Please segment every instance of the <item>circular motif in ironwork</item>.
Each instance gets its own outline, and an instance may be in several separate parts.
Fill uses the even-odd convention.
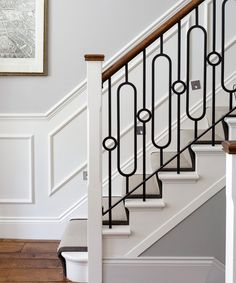
[[[178,80],[174,82],[172,86],[172,89],[175,94],[180,95],[184,93],[186,91],[187,87],[185,83],[185,82],[182,81],[182,80]]]
[[[117,146],[117,141],[114,137],[110,136],[106,137],[103,141],[103,146],[105,150],[109,151],[113,151]]]
[[[208,63],[212,66],[216,66],[220,64],[222,60],[222,59],[221,55],[217,52],[212,52],[208,54],[207,59]]]
[[[139,110],[137,114],[138,120],[143,123],[147,123],[151,119],[152,115],[150,110],[144,108],[144,109]]]

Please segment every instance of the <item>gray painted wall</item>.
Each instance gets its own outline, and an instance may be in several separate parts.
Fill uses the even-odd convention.
[[[141,0],[88,0],[84,1],[78,0],[48,0],[49,4],[49,37],[48,42],[49,52],[48,56],[49,64],[49,77],[6,77],[0,76],[0,113],[44,113],[64,97],[75,87],[85,79],[86,73],[86,66],[83,57],[85,53],[104,53],[106,56],[106,60],[110,58],[114,55],[156,20],[160,18],[166,12],[175,5],[184,0],[151,0],[147,1]],[[227,15],[227,30],[226,41],[235,36],[235,20],[234,13],[236,5],[236,1],[229,1],[228,5],[230,6],[226,13],[233,13]],[[220,9],[217,9],[217,18],[220,18]],[[220,46],[220,36],[217,39],[217,46]],[[220,21],[218,21],[217,29],[220,29]],[[204,15],[201,11],[200,16],[204,19]]]
[[[88,0],[84,1],[78,0],[49,0],[49,6],[49,77],[0,77],[0,113],[36,113],[45,112],[66,95],[84,79],[86,75],[86,67],[82,56],[86,53],[104,53],[107,60],[145,29],[174,5],[182,1],[170,0],[166,1],[156,0],[143,1],[131,0]]]
[[[223,263],[225,262],[225,216],[226,218],[225,209],[225,189],[224,189],[216,195],[181,223],[142,254],[141,256],[173,256],[179,257],[184,256],[188,257],[195,256],[193,257],[211,256],[216,258]]]

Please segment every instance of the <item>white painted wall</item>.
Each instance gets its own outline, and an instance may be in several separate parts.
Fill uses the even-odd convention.
[[[149,0],[147,5],[146,1],[126,0],[113,1],[105,0],[90,0],[86,1],[76,0],[49,0],[49,38],[48,42],[49,50],[49,77],[0,77],[0,113],[44,113],[67,94],[83,80],[86,78],[86,70],[83,57],[85,53],[104,53],[107,60],[111,57],[154,21],[161,16],[169,9],[180,2],[188,2],[181,0],[178,1],[174,0],[163,1]]]

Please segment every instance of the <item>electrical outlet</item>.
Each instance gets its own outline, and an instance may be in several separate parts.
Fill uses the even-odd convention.
[[[201,88],[201,84],[200,80],[194,80],[196,81],[191,81],[192,90],[200,90]]]
[[[88,180],[88,172],[87,171],[83,171],[83,179],[84,181]]]
[[[144,130],[143,126],[137,126],[136,131],[137,135],[144,135]]]

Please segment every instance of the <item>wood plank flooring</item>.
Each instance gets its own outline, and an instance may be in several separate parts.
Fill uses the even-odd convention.
[[[19,282],[23,283],[38,282],[56,283],[63,282],[69,282],[64,278],[61,264],[57,256],[56,252],[59,242],[57,241],[34,241],[12,240],[0,240],[0,282]]]

